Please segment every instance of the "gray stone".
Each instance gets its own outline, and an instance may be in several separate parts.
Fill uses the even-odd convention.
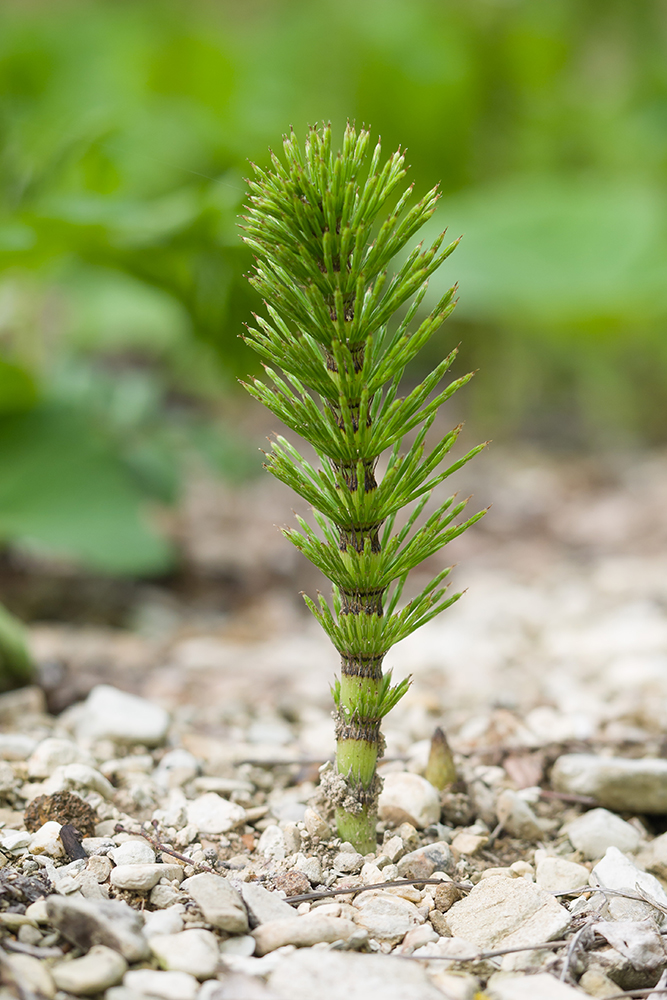
[[[195,756],[185,749],[177,748],[165,754],[154,774],[154,778],[161,787],[172,788],[177,788],[194,779],[198,775],[200,768],[199,762]]]
[[[600,757],[589,754],[566,754],[557,759],[552,772],[552,786],[559,791],[590,796],[596,799],[601,805],[613,810],[655,814],[667,813],[667,760],[650,758],[635,759]]]
[[[80,793],[86,793],[92,791],[96,792],[104,798],[109,800],[113,799],[115,791],[110,782],[98,771],[89,765],[81,763],[73,763],[56,767],[49,778],[43,784],[44,794],[53,794],[63,791],[72,791]]]
[[[321,862],[317,857],[307,857],[301,854],[294,865],[294,869],[305,874],[312,885],[317,885],[322,882],[323,874]]]
[[[596,860],[603,857],[608,847],[613,846],[623,852],[634,851],[639,847],[641,838],[639,832],[634,827],[613,813],[603,808],[597,808],[583,814],[565,827],[565,831],[573,846],[589,860]]]
[[[161,971],[149,969],[127,971],[123,980],[123,985],[138,994],[149,997],[156,997],[162,1000],[194,1000],[200,987],[198,980],[188,973],[177,971]]]
[[[110,881],[114,887],[128,891],[147,892],[154,888],[163,877],[173,880],[181,880],[184,874],[182,866],[176,865],[155,864],[127,864],[116,867],[111,871]]]
[[[623,958],[627,959],[634,969],[649,974],[655,970],[664,966],[667,961],[663,940],[653,920],[649,919],[641,921],[603,921],[594,925],[593,930],[607,941]],[[645,982],[637,985],[646,985]]]
[[[612,889],[637,893],[638,889],[652,897],[662,908],[667,908],[667,894],[659,882],[653,875],[642,871],[626,856],[614,847],[609,847],[604,857],[593,869],[590,881],[592,885],[597,885]],[[613,895],[609,895],[607,902],[610,915],[616,920],[641,920],[652,916],[660,923],[664,922],[664,915],[649,903]]]
[[[428,878],[436,871],[441,871],[451,875],[455,869],[455,862],[453,854],[448,844],[444,842],[437,842],[403,855],[398,862],[398,872],[400,876],[417,878],[421,877]]]
[[[254,937],[248,934],[231,937],[220,943],[220,952],[223,957],[237,956],[248,957],[254,955],[256,944]]]
[[[382,855],[389,858],[390,862],[395,863],[405,854],[406,850],[405,846],[402,840],[399,836],[394,835],[386,840],[382,847]]]
[[[588,885],[590,872],[582,865],[571,862],[559,857],[546,857],[538,862],[536,872],[536,881],[539,887],[548,891],[574,891]]]
[[[220,959],[217,940],[214,934],[207,930],[197,928],[183,931],[176,934],[155,936],[150,939],[150,946],[160,966],[167,971],[175,971],[186,972],[200,980],[211,978],[216,974]]]
[[[359,927],[353,921],[338,917],[319,916],[316,911],[303,916],[277,920],[265,923],[257,927],[253,932],[256,943],[255,954],[260,957],[286,945],[293,945],[299,948],[308,947],[322,942],[347,941],[359,934]],[[363,940],[359,935],[359,944]]]
[[[280,1000],[277,994],[264,983],[261,979],[238,972],[234,972],[224,977],[222,982],[209,981],[202,986],[197,1000]]]
[[[360,926],[366,929],[372,938],[393,943],[400,941],[412,928],[423,922],[423,918],[414,904],[403,898],[386,892],[360,894],[357,899],[355,905],[359,912],[355,919]]]
[[[379,814],[381,819],[395,825],[406,821],[418,828],[423,828],[439,821],[441,808],[439,791],[420,775],[409,772],[392,772],[384,776],[384,785],[379,798]]]
[[[269,891],[258,883],[254,882],[238,883],[239,890],[249,913],[251,926],[255,927],[259,925],[283,919],[294,919],[296,910],[289,904],[276,892]]]
[[[304,816],[304,821],[306,829],[310,836],[326,841],[330,839],[333,834],[330,826],[313,808],[306,808]]]
[[[349,852],[344,852],[340,851],[334,858],[333,863],[333,867],[335,871],[343,873],[349,873],[358,872],[361,868],[364,862],[363,856],[355,851]]]
[[[28,776],[33,779],[43,779],[49,777],[54,771],[59,766],[75,763],[86,764],[94,767],[94,761],[89,753],[70,740],[53,737],[49,737],[40,742],[34,750],[28,761]]]
[[[544,835],[544,830],[539,820],[526,800],[515,791],[506,788],[498,796],[495,807],[498,820],[510,835],[522,839],[532,841],[540,840]]]
[[[77,739],[88,741],[108,739],[121,743],[157,746],[164,742],[170,722],[169,714],[162,708],[147,700],[117,689],[109,685],[98,685],[92,689],[77,720]]]
[[[443,1000],[443,993],[430,982],[426,972],[418,963],[388,956],[354,954],[349,952],[305,950],[283,957],[269,977],[269,986],[281,1000],[367,1000],[374,997],[383,1000]],[[536,994],[531,1000],[538,1000]]]
[[[148,943],[143,933],[143,919],[140,914],[122,901],[112,900],[96,901],[53,894],[48,897],[46,905],[49,921],[67,940],[87,951],[94,945],[104,945],[118,952],[130,963],[146,959],[150,952]]]
[[[18,733],[0,733],[0,759],[10,761],[26,760],[33,752],[37,745],[37,741],[31,737]]]
[[[56,987],[50,971],[46,964],[34,957],[28,955],[5,953],[2,958],[3,972],[3,983],[11,978],[27,991],[40,997],[45,997],[49,1000],[53,1000],[56,991]]]
[[[144,931],[145,936],[148,938],[157,934],[173,934],[178,933],[184,929],[183,920],[183,915],[185,908],[183,904],[176,904],[164,909],[159,909],[152,911],[144,911],[144,918],[145,922]]]
[[[128,840],[109,851],[109,855],[117,866],[126,865],[147,864],[151,864],[155,863],[156,856],[155,852],[143,837],[142,839]]]
[[[645,846],[643,850],[638,854],[638,862],[647,870],[657,875],[663,880],[667,878],[667,832],[657,837]]]
[[[175,886],[167,884],[158,884],[151,892],[149,898],[151,905],[157,909],[164,909],[172,906],[184,900],[184,896]]]
[[[467,897],[454,904],[447,912],[446,921],[453,935],[471,942],[482,950],[519,946],[559,938],[570,925],[571,915],[554,897],[523,877],[511,879],[503,876],[494,876],[482,880],[474,887]]]
[[[201,873],[188,878],[182,884],[182,888],[196,902],[203,914],[205,921],[215,927],[233,934],[245,934],[249,929],[247,912],[240,894],[227,880],[215,874]]]
[[[127,970],[127,962],[118,952],[103,945],[96,945],[83,957],[57,964],[51,970],[54,981],[58,989],[73,994],[86,996],[96,994],[119,983]]]
[[[573,1000],[584,995],[581,991],[562,982],[548,974],[543,974],[499,979],[487,988],[488,996],[494,1000]]]
[[[256,849],[267,858],[277,861],[285,860],[286,852],[286,846],[283,832],[277,824],[270,824],[263,832],[260,838]]]
[[[227,832],[244,823],[245,819],[245,809],[236,803],[231,802],[223,798],[214,792],[209,792],[187,803],[187,817],[188,823],[193,825],[202,833],[215,835]]]

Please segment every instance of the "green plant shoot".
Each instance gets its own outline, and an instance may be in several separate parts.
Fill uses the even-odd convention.
[[[284,528],[284,534],[333,584],[332,608],[323,596],[305,601],[341,655],[341,674],[333,686],[337,748],[335,767],[322,775],[326,794],[335,811],[338,834],[364,854],[376,849],[377,802],[381,784],[375,768],[383,752],[381,721],[406,692],[410,679],[392,685],[391,671],[383,672],[383,661],[389,648],[456,601],[461,594],[448,595],[445,580],[452,567],[441,570],[420,594],[401,607],[401,593],[409,572],[478,520],[484,512],[457,523],[467,503],[450,496],[429,515],[419,518],[434,489],[483,448],[482,444],[444,468],[442,464],[459,435],[460,425],[433,446],[426,437],[441,405],[469,380],[469,374],[443,387],[442,382],[456,355],[455,349],[406,395],[398,395],[405,369],[453,309],[455,288],[450,288],[427,317],[416,320],[430,277],[457,246],[440,235],[430,247],[402,252],[434,212],[439,195],[436,187],[409,209],[412,187],[400,188],[407,171],[401,149],[382,162],[379,142],[371,153],[369,132],[347,125],[341,152],[334,152],[330,127],[310,129],[303,151],[293,132],[284,139],[284,162],[272,153],[270,170],[254,168],[244,239],[257,256],[251,282],[263,298],[269,318],[257,316],[245,339],[264,360],[267,382],[256,379],[246,386],[249,392],[313,447],[320,461],[315,468],[282,435],[274,438],[265,468],[311,504],[317,529],[298,517],[299,530]],[[409,511],[397,531],[394,519],[406,507]],[[383,476],[377,466],[387,452]]]

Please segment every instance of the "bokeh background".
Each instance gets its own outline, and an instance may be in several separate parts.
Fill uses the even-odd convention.
[[[256,449],[265,425],[235,381],[256,368],[256,360],[238,337],[257,300],[243,276],[251,263],[236,230],[249,159],[263,164],[290,124],[303,136],[307,124],[329,119],[339,131],[349,117],[381,134],[385,150],[406,146],[418,191],[441,182],[443,197],[436,224],[465,239],[437,281],[460,284],[460,304],[423,361],[424,366],[461,341],[460,369],[480,369],[460,404],[471,434],[494,439],[505,454],[526,446],[554,456],[626,454],[663,446],[667,437],[667,6],[664,0],[353,0],[254,0],[19,3],[5,0],[0,11],[0,543],[0,596],[27,618],[76,614],[76,579],[88,573],[84,604],[98,601],[101,618],[120,621],[127,608],[111,581],[137,579],[182,580],[185,570],[182,511],[197,525],[200,569],[212,552],[205,531],[211,504],[187,489],[194,479],[221,477],[228,498],[261,471]],[[273,524],[269,501],[252,509],[260,524]]]

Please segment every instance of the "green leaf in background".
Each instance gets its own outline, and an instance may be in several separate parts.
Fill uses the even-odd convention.
[[[30,410],[36,404],[38,396],[37,387],[31,374],[22,367],[8,362],[0,358],[0,416],[13,413],[19,413]]]
[[[21,622],[0,603],[0,692],[10,690],[30,683],[35,673],[34,664],[28,650],[26,632]]]
[[[39,552],[82,562],[104,572],[148,575],[163,572],[173,563],[173,554],[169,544],[150,527],[145,508],[145,496],[124,467],[105,436],[84,413],[61,406],[41,406],[27,414],[0,419],[0,538],[7,540],[19,539],[21,544]]]
[[[442,277],[438,276],[429,292],[435,301],[455,277],[464,293],[456,317],[532,328],[538,337],[542,329],[607,323],[611,335],[620,324],[655,323],[667,319],[667,197],[663,189],[629,178],[609,184],[594,178],[526,178],[517,178],[472,191],[443,203],[432,231],[447,225],[452,238],[464,234],[458,253]]]

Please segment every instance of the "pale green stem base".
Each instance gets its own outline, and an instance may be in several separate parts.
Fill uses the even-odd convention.
[[[338,835],[342,840],[351,843],[358,852],[363,855],[375,853],[377,845],[376,825],[377,819],[377,810],[362,809],[361,813],[355,814],[345,811],[340,807],[335,810],[335,816]]]

